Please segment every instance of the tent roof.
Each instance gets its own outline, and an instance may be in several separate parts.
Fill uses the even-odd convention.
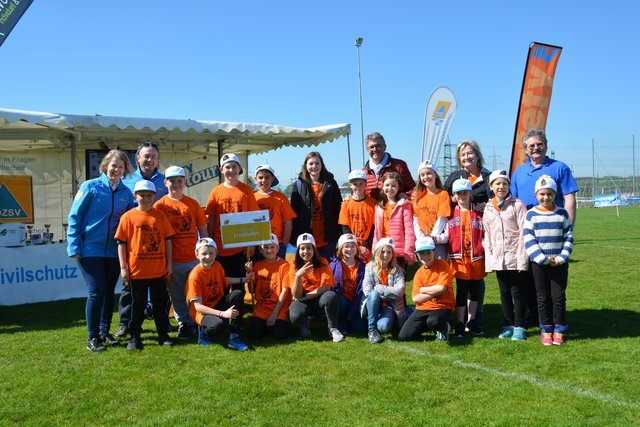
[[[70,148],[74,138],[77,148],[114,148],[131,149],[145,141],[152,141],[159,144],[163,150],[184,150],[199,153],[217,153],[219,145],[223,151],[242,152],[257,154],[284,146],[309,146],[331,141],[350,134],[350,124],[339,124],[308,128],[296,128],[270,124],[264,124],[199,120],[181,120],[90,115],[78,115],[25,111],[0,108],[0,151],[24,151],[36,149],[55,149],[62,150]]]

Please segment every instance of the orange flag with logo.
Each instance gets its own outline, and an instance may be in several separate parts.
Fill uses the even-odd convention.
[[[510,168],[511,173],[527,159],[522,143],[522,138],[527,131],[532,128],[545,129],[547,120],[555,72],[562,51],[561,47],[533,42],[530,46],[524,76],[511,157]]]

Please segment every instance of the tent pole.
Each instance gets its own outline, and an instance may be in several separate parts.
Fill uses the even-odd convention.
[[[217,162],[215,166],[219,168],[221,158],[223,154],[223,145],[224,139],[218,139],[217,142]],[[223,177],[221,172],[219,175],[219,183],[223,183]]]
[[[77,164],[76,160],[77,158],[76,135],[71,134],[71,167],[72,189],[72,199],[78,191],[78,183],[76,174],[77,168]]]
[[[347,139],[347,144],[348,158],[349,172],[351,172],[352,168],[351,160],[350,147],[350,141],[349,134],[346,135]]]

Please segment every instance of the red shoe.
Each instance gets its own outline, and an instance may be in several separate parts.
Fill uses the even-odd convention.
[[[564,334],[560,332],[554,332],[553,335],[553,345],[557,345],[560,346],[565,344]]]

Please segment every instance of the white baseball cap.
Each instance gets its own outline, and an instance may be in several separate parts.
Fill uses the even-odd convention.
[[[202,238],[197,241],[195,248],[196,253],[201,247],[208,246],[214,247],[217,251],[217,246],[214,240],[210,238]]]
[[[256,167],[254,176],[257,176],[258,172],[263,170],[267,170],[268,171],[273,175],[274,179],[272,183],[272,186],[276,186],[279,184],[279,180],[277,178],[274,170],[270,165],[266,164],[261,164]]]
[[[452,187],[452,192],[455,193],[463,191],[472,191],[472,185],[470,181],[466,179],[461,178],[454,181]]]
[[[312,234],[308,233],[304,233],[300,235],[299,235],[296,242],[296,247],[298,247],[302,244],[307,244],[305,243],[312,244],[315,248],[316,244],[316,243],[314,238]]]
[[[136,193],[140,191],[147,191],[151,192],[156,193],[156,188],[153,182],[145,180],[141,180],[137,182],[136,183],[134,187],[134,193]]]
[[[367,181],[367,175],[365,171],[360,169],[355,169],[350,172],[348,176],[348,181],[350,181],[358,179]]]
[[[490,175],[489,180],[489,184],[492,184],[493,181],[499,178],[503,178],[507,180],[510,184],[510,179],[507,172],[504,170],[494,170]]]
[[[416,242],[415,252],[418,252],[426,250],[431,250],[435,249],[435,244],[433,240],[430,236],[424,236],[419,238],[418,238]]]
[[[178,166],[169,166],[165,171],[165,178],[180,177],[186,177],[185,172],[183,168]]]
[[[385,237],[377,241],[375,247],[374,252],[377,252],[380,247],[384,246],[389,246],[393,249],[395,249],[395,244],[392,238]]]
[[[420,163],[417,170],[418,172],[418,177],[421,170],[426,168],[431,169],[436,173],[438,173],[436,166],[436,165],[429,160],[424,160],[424,161]]]
[[[352,234],[349,233],[341,235],[338,241],[338,248],[340,248],[346,243],[353,243],[357,245],[357,240],[355,236]]]
[[[535,193],[542,189],[550,189],[557,193],[557,185],[554,179],[547,175],[543,175],[536,181],[535,186]]]
[[[232,153],[228,153],[223,155],[220,160],[220,168],[222,168],[226,163],[231,162],[235,162],[239,165],[240,169],[240,174],[243,174],[243,169],[241,165],[240,160],[238,156]]]
[[[277,246],[279,245],[279,241],[278,237],[274,234],[272,232],[271,237],[271,242],[275,244]]]

